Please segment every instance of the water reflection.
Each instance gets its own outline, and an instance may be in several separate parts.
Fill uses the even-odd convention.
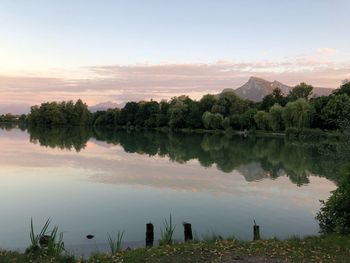
[[[92,133],[90,128],[84,127],[63,127],[49,128],[41,126],[37,126],[33,127],[29,127],[28,129],[30,136],[30,142],[34,143],[38,143],[42,146],[53,148],[67,149],[70,150],[74,149],[78,152],[85,148],[88,140],[92,137]]]
[[[229,137],[224,135],[204,134],[165,133],[150,131],[135,132],[69,128],[54,129],[30,128],[26,131],[7,126],[0,131],[0,206],[3,212],[0,218],[0,247],[23,247],[27,245],[30,216],[39,225],[43,224],[46,218],[51,217],[65,233],[66,245],[86,244],[86,234],[94,234],[97,242],[105,242],[107,233],[125,229],[125,241],[139,241],[144,239],[145,223],[151,221],[155,224],[158,234],[164,217],[172,213],[176,224],[186,221],[193,223],[194,229],[199,236],[213,232],[224,236],[235,235],[240,238],[250,239],[253,217],[262,227],[263,237],[318,234],[318,226],[314,217],[319,208],[319,200],[328,198],[330,191],[335,189],[335,185],[326,178],[336,180],[337,161],[322,155],[322,145],[304,145],[288,142],[283,139]],[[176,229],[176,238],[182,239],[182,227]]]
[[[84,149],[91,138],[113,145],[120,145],[126,153],[146,154],[150,156],[166,157],[177,163],[185,163],[191,160],[197,160],[204,167],[216,166],[218,170],[227,173],[237,170],[244,176],[247,181],[255,181],[267,178],[274,179],[282,175],[287,175],[292,182],[299,186],[309,183],[309,175],[318,175],[336,181],[339,175],[337,169],[333,169],[342,165],[341,160],[334,154],[330,156],[324,154],[324,149],[330,145],[321,143],[305,144],[287,141],[283,138],[266,138],[231,136],[220,134],[167,133],[154,131],[132,131],[74,127],[65,127],[48,129],[41,127],[32,127],[27,130],[30,134],[30,141],[47,147],[74,150],[78,152]]]

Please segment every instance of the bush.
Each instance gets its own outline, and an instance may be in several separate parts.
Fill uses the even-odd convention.
[[[339,185],[338,189],[335,190],[327,201],[321,201],[322,206],[316,217],[319,222],[320,228],[322,233],[331,233],[350,234],[350,163],[343,169],[343,176],[342,180]]]

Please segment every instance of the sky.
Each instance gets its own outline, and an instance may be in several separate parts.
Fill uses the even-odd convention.
[[[196,99],[207,93],[214,93],[226,88],[235,88],[244,84],[250,76],[261,77],[271,81],[277,80],[289,85],[295,85],[303,81],[319,87],[337,88],[343,79],[350,78],[350,36],[348,30],[350,23],[350,0],[265,0],[222,0],[218,1],[210,0],[122,0],[0,0],[0,110],[9,107],[38,104],[44,101],[76,99],[81,98],[90,105],[106,101],[121,103],[131,100],[156,99],[168,99],[176,95],[187,94]]]

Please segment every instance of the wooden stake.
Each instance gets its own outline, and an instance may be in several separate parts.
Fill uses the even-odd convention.
[[[185,242],[188,241],[192,241],[193,239],[192,228],[190,223],[183,222],[185,223],[183,223],[184,229],[184,236]]]
[[[260,230],[259,225],[257,225],[255,221],[254,219],[254,223],[253,230],[254,240],[260,240]]]
[[[154,227],[152,223],[148,223],[147,225],[146,223],[146,247],[153,247],[154,239]]]

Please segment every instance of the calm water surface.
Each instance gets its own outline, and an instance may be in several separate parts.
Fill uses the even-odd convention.
[[[107,233],[114,234],[119,230],[125,230],[124,240],[130,242],[143,241],[146,222],[154,222],[157,240],[164,219],[171,213],[176,224],[175,238],[182,239],[182,221],[191,222],[198,238],[214,233],[227,237],[233,235],[241,239],[252,239],[253,218],[261,226],[262,236],[285,238],[291,235],[307,235],[318,234],[318,225],[314,218],[320,206],[319,199],[326,199],[335,188],[337,164],[324,156],[317,148],[287,142],[283,139],[229,137],[220,135],[169,134],[153,132],[138,132],[86,131],[79,129],[56,129],[48,130],[36,129],[27,131],[16,129],[0,129],[0,248],[23,248],[29,244],[30,220],[32,216],[38,231],[48,217],[63,230],[66,245],[73,247],[86,245],[94,248],[106,242]],[[86,234],[96,235],[93,241],[85,239]]]

